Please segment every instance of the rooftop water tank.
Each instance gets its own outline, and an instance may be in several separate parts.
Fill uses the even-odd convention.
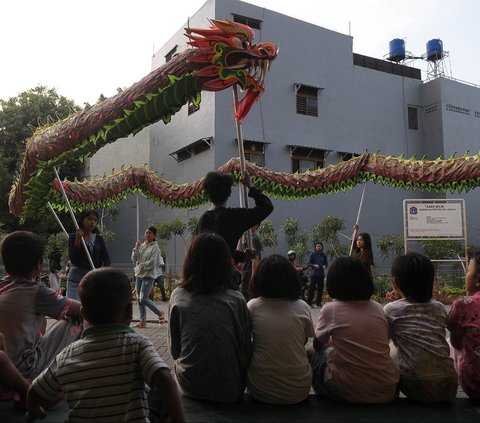
[[[428,41],[426,45],[427,55],[427,60],[430,61],[436,61],[442,59],[444,54],[443,49],[443,44],[441,40],[439,39],[433,39],[429,41]]]
[[[404,60],[406,55],[405,50],[405,41],[402,39],[394,39],[390,41],[389,46],[389,51],[388,60],[392,61],[397,62]]]

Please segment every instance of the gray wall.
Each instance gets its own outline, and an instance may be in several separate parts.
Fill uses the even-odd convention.
[[[447,156],[456,151],[461,155],[467,150],[477,152],[480,120],[473,111],[480,111],[480,91],[467,85],[441,78],[426,83],[416,80],[353,65],[352,37],[332,31],[262,8],[234,0],[208,1],[190,20],[190,27],[208,27],[207,18],[232,19],[232,12],[263,21],[262,31],[256,31],[256,42],[271,41],[280,46],[280,52],[267,78],[265,95],[253,108],[242,125],[244,138],[269,143],[266,149],[266,167],[279,172],[291,172],[290,144],[332,150],[326,159],[326,165],[339,163],[339,152],[361,153],[366,151],[387,154],[435,158],[443,154]],[[168,125],[157,123],[150,127],[150,145],[148,160],[151,169],[178,183],[194,181],[238,155],[232,105],[231,89],[216,93],[203,92],[200,110],[188,117],[186,106],[176,114]],[[352,191],[300,201],[274,200],[275,210],[269,219],[278,227],[286,218],[297,217],[306,231],[329,215],[341,216],[348,223],[344,233],[349,236],[358,210],[362,186],[357,186]],[[375,240],[383,234],[403,234],[402,201],[406,198],[433,198],[434,194],[401,191],[368,183],[360,223],[360,231],[369,232]],[[120,218],[113,228],[119,235],[111,253],[116,261],[129,260],[131,239],[121,234],[134,225],[136,209],[135,200],[122,203]],[[294,83],[322,87],[319,96],[319,117],[312,117],[296,114]],[[201,214],[207,206],[188,211],[159,207],[144,199],[141,205],[141,226],[164,220]],[[203,137],[214,137],[213,148],[178,163],[169,154]],[[467,201],[470,243],[480,243],[478,218],[474,212],[479,209],[475,194],[455,195]],[[178,53],[184,50],[186,41],[182,27],[155,55],[151,63],[154,68],[163,65],[166,55],[176,44]],[[419,109],[419,130],[408,130],[407,109],[410,105]],[[445,110],[447,103],[471,109],[469,116]],[[182,240],[177,243],[177,264],[182,262]],[[231,196],[231,205],[238,205],[238,193],[236,189]],[[131,164],[131,150],[119,159]],[[174,256],[171,242],[167,252],[170,259]],[[286,247],[280,234],[282,243],[277,251],[283,253]]]

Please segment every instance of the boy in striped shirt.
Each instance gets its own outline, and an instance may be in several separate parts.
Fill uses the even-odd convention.
[[[69,407],[68,422],[90,421],[103,422],[149,422],[148,391],[147,384],[157,391],[171,420],[177,422],[184,422],[182,407],[174,380],[171,376],[168,367],[158,354],[150,340],[138,334],[129,326],[132,318],[132,298],[129,278],[119,270],[107,267],[91,271],[80,282],[79,291],[82,307],[81,311],[84,319],[91,323],[90,327],[82,332],[81,339],[68,346],[59,354],[49,367],[34,380],[29,390],[27,400],[27,420],[31,421],[46,416],[40,405],[41,400],[54,400],[63,391]]]

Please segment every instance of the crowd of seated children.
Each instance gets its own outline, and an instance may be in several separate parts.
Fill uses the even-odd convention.
[[[39,401],[54,399],[63,391],[69,407],[68,421],[82,421],[88,419],[97,422],[132,421],[148,421],[149,412],[146,383],[157,391],[171,421],[178,422],[184,421],[183,411],[174,380],[171,376],[168,367],[160,357],[150,340],[138,334],[129,326],[132,318],[132,297],[129,277],[119,270],[107,267],[90,271],[82,279],[79,286],[79,294],[82,306],[82,316],[91,325],[83,331],[81,339],[66,347],[55,359],[33,382],[28,392],[27,403],[27,419],[31,421],[46,416]]]
[[[478,401],[480,400],[480,254],[476,253],[469,261],[466,276],[466,284],[468,297],[454,302],[448,315],[447,326],[450,332],[450,341],[453,352],[454,361],[458,377],[458,382],[465,393],[471,398]]]
[[[416,252],[410,252],[396,258],[391,267],[394,292],[399,299],[385,305],[384,309],[389,325],[391,338],[393,342],[391,355],[400,373],[399,389],[408,398],[418,401],[431,402],[446,401],[455,397],[457,392],[457,379],[446,336],[446,329],[447,313],[443,304],[432,299],[432,294],[434,278],[434,268],[432,262],[426,257]]]
[[[327,275],[327,291],[333,300],[322,307],[315,329],[313,344],[314,350],[308,352],[313,372],[313,380],[312,385],[315,392],[321,396],[335,400],[369,404],[391,402],[397,398],[397,386],[399,375],[390,356],[388,333],[388,324],[381,305],[370,299],[374,290],[372,278],[368,269],[357,257],[339,257],[330,265]]]
[[[253,278],[251,288],[254,298],[249,301],[247,305],[252,322],[253,350],[253,355],[248,369],[247,384],[248,389],[255,399],[264,402],[282,404],[294,404],[302,401],[309,395],[312,379],[312,373],[305,349],[305,345],[309,337],[313,337],[313,323],[308,305],[299,299],[301,291],[301,285],[294,268],[286,257],[278,255],[271,255],[260,262]]]
[[[294,269],[286,258],[275,254],[255,263],[251,287],[254,298],[247,303],[240,292],[232,288],[232,261],[229,247],[223,238],[213,232],[202,232],[191,241],[184,263],[182,282],[171,295],[169,310],[168,343],[174,362],[174,373],[180,391],[188,397],[219,402],[235,402],[242,398],[246,387],[257,401],[275,404],[293,404],[305,400],[312,386],[317,395],[337,401],[368,404],[394,402],[400,391],[412,400],[434,402],[454,399],[457,391],[457,375],[445,336],[447,314],[443,305],[432,299],[434,269],[430,260],[417,252],[398,256],[392,265],[393,301],[384,307],[370,299],[374,290],[372,277],[367,267],[357,257],[340,257],[330,265],[327,276],[327,290],[333,301],[323,305],[314,329],[308,305],[299,299],[301,286]],[[22,400],[27,392],[28,420],[45,417],[42,405],[64,393],[69,406],[69,419],[90,418],[100,421],[118,421],[126,419],[184,421],[182,405],[168,368],[149,341],[129,327],[132,317],[132,296],[128,277],[121,271],[111,268],[96,269],[86,274],[80,283],[79,292],[82,305],[37,284],[35,278],[41,269],[43,244],[39,237],[29,232],[18,231],[6,236],[1,248],[7,275],[0,283],[0,330],[7,333],[0,337],[0,387],[14,389]],[[466,281],[470,297],[455,302],[448,317],[460,385],[471,398],[479,399],[480,259],[478,255],[470,261]],[[45,333],[45,315],[61,319],[65,316],[84,318],[90,324],[78,341],[80,327],[63,319]],[[313,349],[304,350],[308,337],[313,337]],[[35,378],[28,390],[29,378]],[[152,388],[149,396],[147,384]]]

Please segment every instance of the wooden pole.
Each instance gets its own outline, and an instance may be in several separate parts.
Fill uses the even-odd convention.
[[[139,195],[137,192],[136,199],[136,240],[138,240],[140,239],[140,235],[139,216]]]
[[[237,137],[241,172],[243,175],[246,171],[246,167],[244,151],[242,130],[240,122],[235,118]],[[242,184],[240,191],[240,201],[241,207],[248,208],[248,198],[247,187]],[[235,83],[232,87],[233,95],[233,100],[235,116],[237,113],[238,95],[237,86]],[[251,230],[250,228],[247,232],[247,244],[249,249],[253,251],[253,240]]]
[[[53,167],[56,177],[59,183],[60,189],[65,200],[68,208],[76,230],[80,229],[73,211],[72,208],[61,181],[57,170],[56,167]],[[92,269],[95,269],[95,267],[89,251],[86,245],[84,238],[82,236],[82,244]]]
[[[69,235],[59,218],[55,211],[54,210],[50,202],[48,202],[48,205],[56,220],[59,225],[64,233],[67,237],[68,239]]]
[[[357,235],[359,221],[364,199],[365,191],[367,184],[368,183],[365,183],[363,189],[357,214],[353,232],[352,235],[350,248],[349,255],[351,256],[352,254],[355,241],[356,233]]]

